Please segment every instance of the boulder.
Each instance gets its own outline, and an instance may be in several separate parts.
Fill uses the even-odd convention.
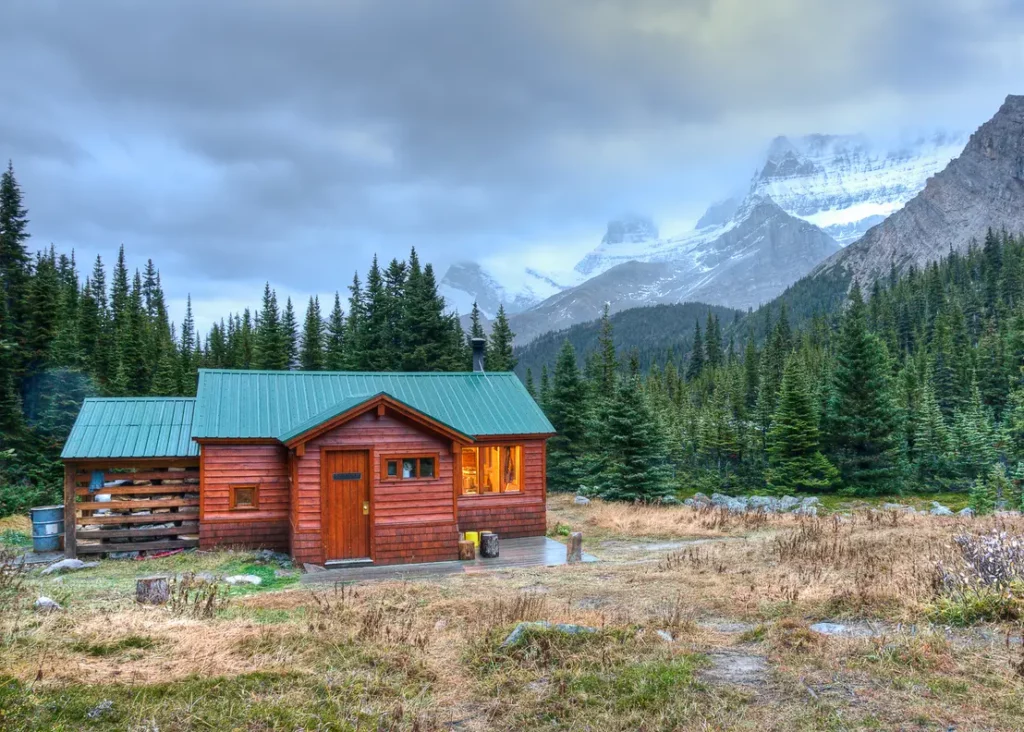
[[[712,505],[712,500],[707,495],[700,492],[696,492],[692,498],[687,500],[692,500],[695,505],[700,506],[705,506]]]
[[[799,506],[791,512],[794,515],[817,516],[817,506],[813,505],[803,505]]]
[[[747,502],[747,507],[751,510],[758,510],[770,513],[778,512],[781,508],[781,502],[778,498],[767,496],[751,496]]]
[[[664,505],[679,505],[680,503],[679,499],[674,496],[666,496],[662,498],[660,502]]]
[[[85,562],[80,559],[68,559],[61,560],[49,565],[42,570],[41,574],[46,575],[65,572],[77,571],[94,567],[99,566],[99,562]]]
[[[260,585],[262,581],[260,577],[255,575],[232,575],[234,576],[225,577],[224,581],[230,585],[241,585],[245,584],[254,585]]]
[[[662,640],[668,643],[674,642],[674,639],[671,633],[665,630],[660,630],[660,629],[656,631],[656,635]]]
[[[793,496],[784,496],[779,501],[780,511],[785,512],[791,511],[802,503],[800,499]]]
[[[501,649],[516,645],[530,629],[553,630],[570,635],[574,635],[584,633],[593,633],[597,630],[591,627],[565,623],[553,624],[547,621],[538,621],[534,622],[520,622],[504,640],[500,645]]]
[[[41,595],[34,603],[34,610],[39,613],[49,613],[62,610],[62,607],[55,601],[50,598]]]
[[[973,509],[968,507],[957,512],[957,515],[963,517],[972,517],[976,514]]]
[[[950,516],[955,514],[952,510],[936,501],[932,501],[929,513],[935,516]]]
[[[574,499],[574,504],[581,506],[587,506],[591,503],[590,499],[584,496],[580,495],[576,495]]]

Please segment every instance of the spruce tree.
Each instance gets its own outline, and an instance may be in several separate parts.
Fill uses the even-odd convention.
[[[598,495],[608,500],[639,501],[651,501],[669,497],[672,493],[665,439],[641,389],[639,375],[634,373],[621,384],[601,433],[602,451],[597,489]]]
[[[316,371],[323,370],[325,357],[324,348],[324,324],[321,313],[318,297],[311,297],[307,306],[303,329],[300,362],[301,369],[307,371]]]
[[[553,381],[549,392],[543,399],[545,410],[557,433],[548,442],[547,476],[549,489],[555,491],[574,491],[579,489],[585,476],[585,457],[590,447],[588,443],[589,418],[586,387],[580,375],[575,351],[569,342],[565,341],[556,362]]]
[[[687,381],[693,381],[700,377],[703,371],[705,363],[705,351],[699,322],[695,322],[694,327],[694,336],[690,355],[690,359],[687,368],[686,375]]]
[[[286,298],[286,305],[283,311],[281,323],[281,328],[285,358],[285,369],[293,369],[298,363],[298,327],[296,314],[290,297]]]
[[[771,490],[779,495],[791,492],[822,491],[830,488],[838,481],[838,472],[820,451],[816,404],[805,374],[802,359],[798,356],[791,356],[785,367],[778,404],[769,436],[767,482]]]
[[[723,363],[723,355],[720,328],[717,317],[709,310],[706,321],[705,336],[705,363],[708,368],[719,368]]]
[[[383,371],[393,367],[390,361],[390,345],[388,341],[388,324],[391,310],[382,274],[375,254],[367,276],[366,285],[362,298],[363,316],[360,326],[359,342],[361,347],[358,369],[368,371]]]
[[[349,304],[345,326],[344,370],[359,370],[363,362],[362,347],[362,339],[364,332],[363,323],[365,312],[362,286],[357,272],[349,286]]]
[[[24,346],[27,335],[25,331],[30,317],[29,293],[31,270],[31,262],[26,243],[29,238],[27,212],[22,200],[22,192],[14,174],[13,164],[9,161],[6,171],[0,177],[0,296],[5,297],[5,309],[4,332],[0,332],[0,339],[9,344],[7,355],[11,360],[12,377],[17,383],[24,367]]]
[[[517,362],[513,353],[513,343],[515,335],[511,330],[503,305],[500,305],[494,322],[488,343],[487,354],[488,361],[486,367],[488,371],[502,372],[511,371],[515,368]]]
[[[277,302],[276,294],[267,282],[265,286],[262,305],[258,315],[258,320],[255,335],[254,352],[256,368],[267,370],[285,370],[288,366],[288,350]]]
[[[345,331],[345,317],[341,306],[340,295],[336,291],[333,307],[326,326],[325,363],[326,369],[332,371],[343,370],[346,366],[346,359],[345,348],[346,344]]]
[[[832,453],[846,491],[858,495],[876,495],[900,490],[900,472],[896,411],[890,394],[889,366],[884,347],[875,336],[868,331],[865,307],[859,286],[855,283],[850,293],[848,310],[843,315],[837,348],[835,369],[833,373],[833,392],[828,414]]]

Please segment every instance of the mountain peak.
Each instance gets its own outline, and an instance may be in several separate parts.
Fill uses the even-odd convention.
[[[608,222],[605,235],[602,240],[602,245],[613,245],[625,243],[639,243],[649,240],[658,238],[659,234],[658,229],[651,218],[635,214],[628,214]]]

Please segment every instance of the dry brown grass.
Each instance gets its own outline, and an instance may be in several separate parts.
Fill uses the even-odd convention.
[[[14,515],[0,518],[0,532],[11,530],[31,535],[31,521],[27,515]]]
[[[922,630],[915,635],[893,630],[899,622],[921,623],[934,596],[934,560],[948,555],[954,533],[998,528],[1024,534],[1024,519],[960,519],[859,512],[848,518],[760,517],[754,521],[681,507],[573,506],[570,499],[553,498],[550,519],[585,533],[589,551],[600,554],[603,540],[726,539],[647,555],[645,559],[338,587],[322,586],[242,596],[212,619],[177,617],[166,610],[70,597],[74,612],[35,617],[0,658],[0,671],[14,676],[43,690],[73,684],[185,682],[191,675],[231,678],[253,673],[302,673],[313,681],[375,690],[364,704],[383,709],[405,729],[409,719],[434,720],[420,728],[503,729],[554,728],[653,729],[927,729],[956,723],[958,729],[1013,729],[1024,688],[1015,668],[1022,654],[999,639],[1011,628],[995,628],[992,642]],[[760,686],[748,688],[696,683],[705,652],[764,656],[770,669]],[[496,644],[517,622],[536,620],[581,624],[598,629],[599,635],[566,643],[549,638],[520,653],[497,653]],[[886,635],[873,639],[824,638],[807,629],[817,619],[880,618]],[[764,629],[747,635],[717,631],[708,619],[743,620]],[[115,648],[130,638],[149,639],[106,654],[88,653],[88,648]],[[669,630],[676,641],[668,645],[653,631]],[[51,580],[33,579],[34,589],[54,588]],[[673,684],[665,701],[657,694],[662,683]],[[636,689],[650,689],[651,698],[636,698]]]

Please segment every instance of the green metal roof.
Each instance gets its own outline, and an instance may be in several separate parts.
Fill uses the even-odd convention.
[[[518,378],[512,372],[492,373],[466,372],[445,373],[256,371],[201,369],[192,435],[196,438],[286,438],[300,433],[383,392],[422,413],[469,436],[535,434],[550,434],[555,430]]]
[[[182,457],[198,457],[198,446],[191,438],[195,399],[174,397],[170,398],[145,397],[141,398],[86,398],[60,455],[64,459]]]

